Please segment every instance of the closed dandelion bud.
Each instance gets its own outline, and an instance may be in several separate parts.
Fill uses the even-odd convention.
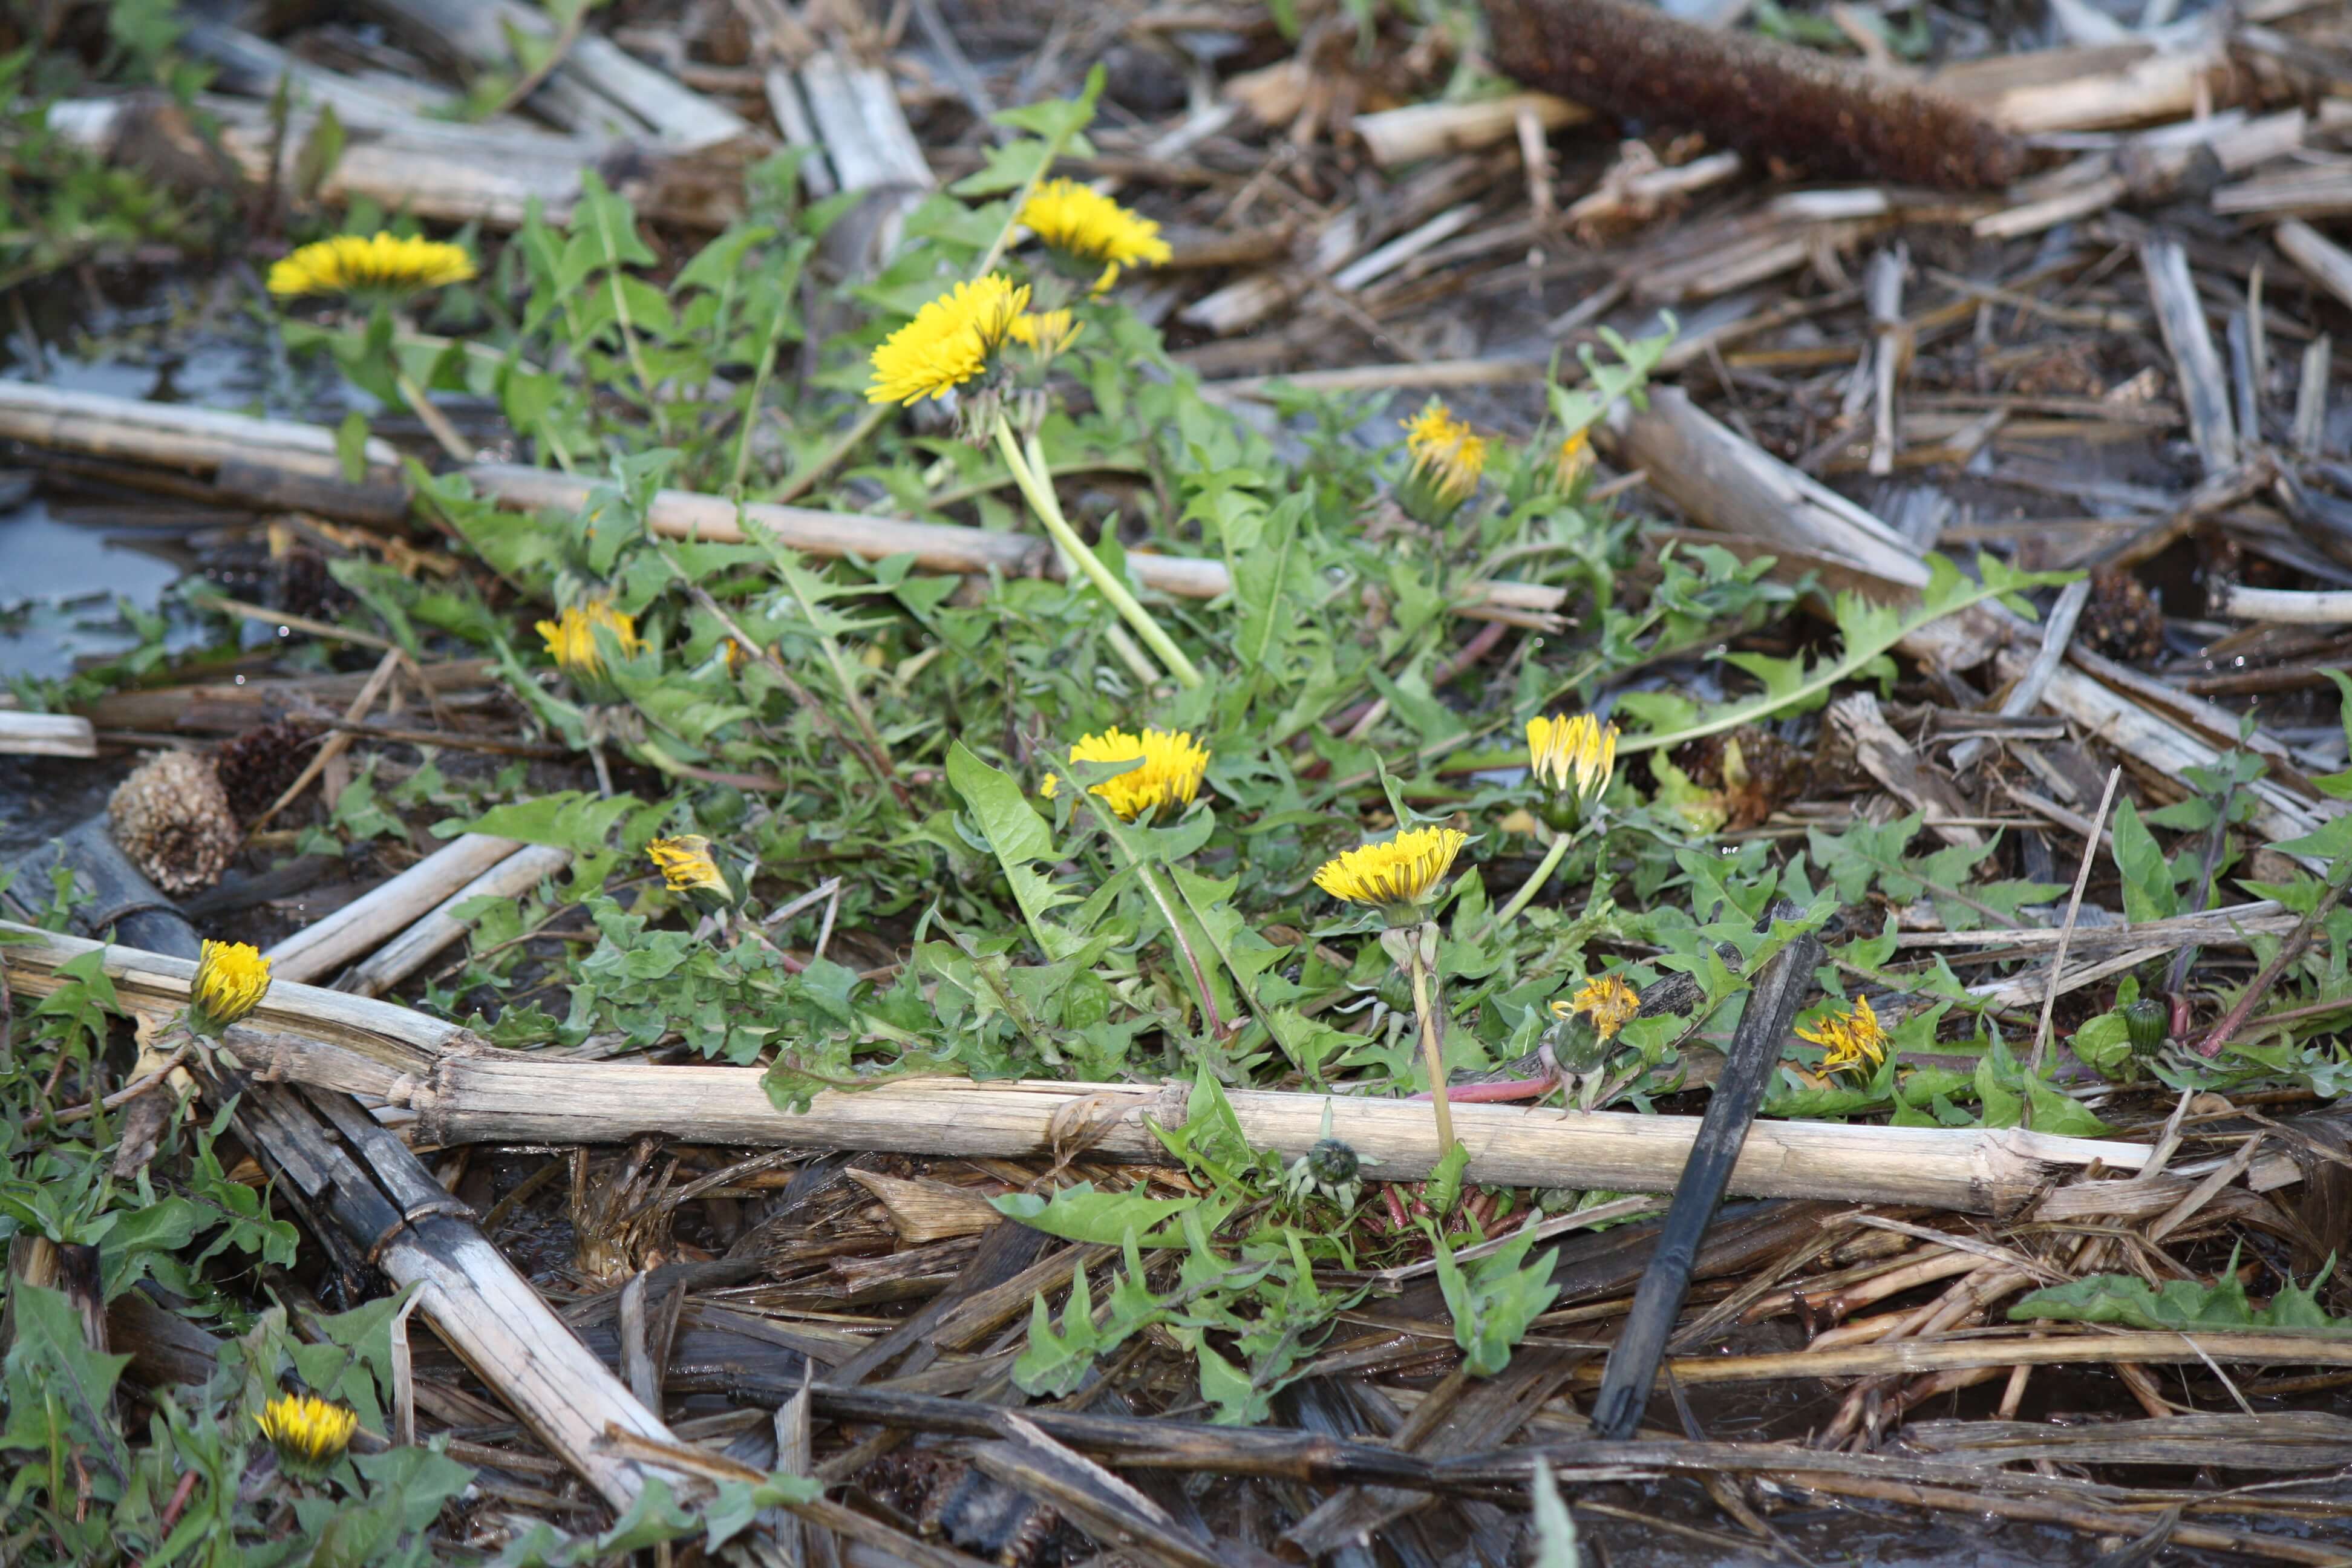
[[[1318,1184],[1325,1187],[1339,1187],[1354,1181],[1361,1170],[1361,1161],[1356,1151],[1343,1141],[1334,1138],[1324,1138],[1312,1144],[1306,1156],[1308,1173]]]
[[[1573,500],[1580,493],[1593,467],[1594,456],[1587,432],[1580,430],[1564,438],[1549,454],[1532,453],[1538,492]]]
[[[1558,804],[1580,815],[1600,799],[1611,781],[1620,733],[1616,726],[1588,714],[1533,717],[1526,726],[1530,770],[1538,784],[1551,791]]]
[[[2170,1019],[2170,1008],[2163,999],[2150,996],[2138,999],[2122,1009],[2128,1042],[2136,1056],[2151,1057],[2161,1049],[2167,1038]]]
[[[666,888],[683,896],[694,907],[706,912],[740,908],[748,890],[740,871],[720,862],[707,836],[683,835],[673,837],[654,839],[647,845],[647,855],[663,877]]]
[[[256,1419],[263,1436],[270,1441],[285,1470],[309,1479],[322,1476],[345,1454],[357,1426],[357,1415],[347,1407],[310,1394],[282,1394],[271,1399]]]
[[[248,1016],[265,997],[270,984],[270,961],[250,944],[205,941],[202,943],[188,1010],[188,1026],[195,1034],[216,1039],[226,1028]]]

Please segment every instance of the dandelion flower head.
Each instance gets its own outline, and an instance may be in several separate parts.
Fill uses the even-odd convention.
[[[1068,179],[1055,179],[1043,183],[1023,205],[1017,220],[1049,247],[1087,264],[1102,264],[1103,270],[1091,287],[1098,294],[1113,285],[1124,266],[1162,266],[1171,258],[1171,247],[1160,236],[1160,226],[1086,185]]]
[[[1531,769],[1538,783],[1555,791],[1584,799],[1595,798],[1608,786],[1620,733],[1614,723],[1604,723],[1590,714],[1536,717],[1527,721],[1527,734]]]
[[[1562,494],[1570,493],[1591,469],[1595,460],[1587,430],[1578,430],[1561,441],[1552,459],[1550,479],[1554,489]]]
[[[1486,461],[1486,443],[1441,401],[1433,399],[1417,416],[1402,424],[1412,464],[1409,477],[1427,486],[1441,505],[1453,506],[1466,499],[1475,489]]]
[[[1460,851],[1469,841],[1467,834],[1451,827],[1431,826],[1402,830],[1388,840],[1361,845],[1326,862],[1314,876],[1317,886],[1338,900],[1400,911],[1421,903],[1446,876]]]
[[[314,1476],[323,1472],[344,1454],[357,1427],[357,1415],[348,1407],[307,1393],[280,1394],[271,1399],[256,1419],[261,1432],[274,1446],[283,1465],[300,1475]]]
[[[1071,761],[1115,763],[1139,760],[1140,765],[1095,784],[1090,792],[1104,800],[1120,818],[1132,821],[1150,808],[1187,807],[1195,798],[1212,754],[1187,731],[1171,731],[1148,727],[1131,733],[1114,727],[1098,734],[1084,736],[1070,748]],[[1040,785],[1042,795],[1053,798],[1060,781],[1049,773]]]
[[[961,282],[920,308],[913,319],[874,350],[871,359],[874,376],[867,394],[868,403],[912,405],[926,398],[941,399],[951,390],[982,374],[1028,305],[1031,289],[993,272],[973,282]]]
[[[1601,1041],[1612,1040],[1639,1011],[1640,998],[1637,989],[1617,974],[1608,973],[1589,979],[1570,1002],[1552,1004],[1553,1016],[1563,1018],[1578,1016],[1587,1016]]]
[[[706,835],[693,834],[654,838],[647,846],[647,856],[662,875],[667,888],[675,891],[703,889],[725,893],[730,891]]]
[[[273,296],[290,297],[310,294],[348,294],[370,290],[404,292],[436,288],[473,279],[476,265],[462,246],[415,237],[402,237],[382,232],[370,236],[339,236],[304,246],[272,265],[267,285]]]
[[[1015,318],[1009,326],[1009,336],[1014,341],[1037,352],[1042,359],[1050,360],[1068,349],[1083,330],[1083,323],[1076,321],[1072,311],[1066,308],[1043,311],[1028,312]]]
[[[604,662],[594,634],[599,626],[610,631],[624,654],[633,657],[642,651],[645,645],[635,631],[633,616],[615,609],[608,599],[600,598],[563,609],[556,620],[541,620],[535,625],[554,661],[567,675],[594,677],[602,675]]]
[[[190,1025],[197,1033],[212,1036],[249,1016],[260,1003],[270,985],[270,961],[250,943],[232,943],[207,940],[202,942],[191,994]]]
[[[1822,1067],[1826,1073],[1852,1068],[1874,1069],[1885,1059],[1891,1041],[1866,997],[1857,997],[1849,1008],[1832,1013],[1797,1030],[1800,1037],[1827,1049]]]

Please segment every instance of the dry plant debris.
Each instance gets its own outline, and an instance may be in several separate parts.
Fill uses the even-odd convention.
[[[123,3],[11,57],[12,285],[171,257],[193,313],[58,337],[29,314],[0,430],[55,513],[180,519],[209,582],[125,623],[134,652],[16,690],[0,750],[69,710],[131,773],[103,836],[69,840],[6,886],[5,1038],[7,1552],[29,1562],[486,1561],[1326,1562],[1591,1562],[1655,1551],[1884,1563],[1977,1548],[2042,1561],[2352,1563],[2337,1473],[2352,1455],[2352,1131],[2339,1110],[2352,1006],[2352,468],[2333,390],[2352,276],[2341,220],[2352,14],[2284,0],[2137,16],[1759,4],[1740,21],[1618,0],[1189,6],[555,5],[504,23],[394,0],[365,28],[318,9],[271,35]],[[271,374],[265,415],[82,391],[79,363],[225,341]],[[1622,1372],[1594,1436],[1612,1343],[1664,1357],[1645,1416]],[[31,806],[94,764],[52,758],[0,777]]]

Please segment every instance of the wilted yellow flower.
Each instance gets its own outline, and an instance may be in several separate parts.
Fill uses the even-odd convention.
[[[538,621],[535,627],[543,637],[548,651],[562,672],[574,677],[597,678],[604,673],[604,660],[594,634],[600,626],[612,633],[623,653],[634,657],[645,647],[635,630],[633,617],[614,608],[609,600],[600,598],[563,609],[557,619]]]
[[[329,1469],[346,1451],[358,1425],[356,1414],[349,1408],[308,1393],[280,1394],[271,1399],[256,1419],[262,1433],[274,1446],[282,1466],[299,1476],[315,1477]]]
[[[1580,430],[1566,437],[1559,445],[1551,461],[1548,477],[1549,488],[1563,495],[1572,494],[1578,485],[1590,471],[1595,459],[1587,431]]]
[[[1212,754],[1185,731],[1169,731],[1148,726],[1134,734],[1114,727],[1101,733],[1083,737],[1069,750],[1072,762],[1117,763],[1139,760],[1140,766],[1096,784],[1090,792],[1104,800],[1119,817],[1131,821],[1151,807],[1187,806],[1194,800]],[[1050,773],[1041,782],[1040,792],[1048,798],[1055,797],[1060,781]]]
[[[1605,723],[1588,714],[1532,718],[1526,728],[1531,769],[1538,782],[1556,791],[1587,800],[1595,798],[1606,788],[1612,774],[1620,731],[1613,723]]]
[[[229,943],[208,940],[202,942],[196,972],[192,986],[188,1020],[190,1028],[199,1034],[213,1037],[251,1014],[263,999],[270,984],[270,961],[249,943]]]
[[[646,847],[648,858],[662,875],[667,889],[684,895],[688,902],[707,912],[733,908],[741,902],[745,889],[741,880],[720,863],[709,838],[699,833],[654,838]]]
[[[647,853],[671,891],[698,888],[725,889],[725,879],[719,868],[708,837],[701,835],[684,835],[672,837],[654,839],[647,845]]]
[[[464,247],[452,244],[378,233],[372,236],[339,236],[299,247],[271,266],[267,283],[271,294],[282,297],[377,290],[406,291],[435,288],[475,278],[476,266]]]
[[[1038,312],[1028,312],[1015,318],[1010,325],[1009,333],[1013,340],[1034,350],[1042,360],[1050,360],[1066,350],[1083,330],[1083,323],[1077,321],[1068,308]]]
[[[889,336],[872,354],[873,380],[867,394],[869,403],[912,405],[927,397],[942,399],[950,391],[981,374],[1029,303],[1030,289],[993,272],[973,282],[963,282],[921,307],[911,321]]]
[[[1874,1069],[1885,1058],[1890,1040],[1866,997],[1857,997],[1849,1008],[1825,1016],[1810,1026],[1801,1026],[1796,1030],[1801,1038],[1827,1047],[1822,1070],[1830,1073],[1849,1068]]]
[[[1637,989],[1615,973],[1609,973],[1591,978],[1576,994],[1571,1003],[1554,1002],[1551,1009],[1555,1016],[1562,1018],[1581,1015],[1589,1019],[1601,1041],[1612,1040],[1637,1013],[1641,1003]]]
[[[1440,522],[1475,491],[1486,461],[1486,443],[1440,400],[1433,399],[1416,417],[1402,423],[1412,463],[1404,483],[1399,487],[1398,499],[1409,513],[1426,523]]]
[[[1104,268],[1091,287],[1098,294],[1114,284],[1123,266],[1163,266],[1171,257],[1171,247],[1160,237],[1160,226],[1083,184],[1068,179],[1054,179],[1042,184],[1022,207],[1018,219],[1050,247],[1087,264],[1102,264]]]
[[[1398,914],[1418,905],[1444,879],[1469,836],[1453,827],[1433,826],[1402,830],[1389,840],[1362,845],[1326,862],[1314,876],[1318,888],[1344,901],[1379,906]]]

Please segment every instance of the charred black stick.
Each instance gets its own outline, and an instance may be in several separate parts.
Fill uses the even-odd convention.
[[[1639,1426],[1664,1354],[1688,1289],[1700,1245],[1724,1194],[1737,1156],[1752,1124],[1765,1088],[1823,950],[1818,939],[1808,932],[1793,941],[1765,965],[1754,984],[1648,1265],[1606,1365],[1591,1423],[1597,1436],[1619,1440],[1633,1437]]]
[[[1948,190],[2006,186],[2023,172],[2026,155],[2021,142],[1965,105],[1910,83],[1748,34],[1698,26],[1628,0],[1486,0],[1495,61],[1528,86],[1552,90],[1604,113],[1657,128],[1697,128],[1719,144],[1798,165],[1817,175],[1867,177]]]

